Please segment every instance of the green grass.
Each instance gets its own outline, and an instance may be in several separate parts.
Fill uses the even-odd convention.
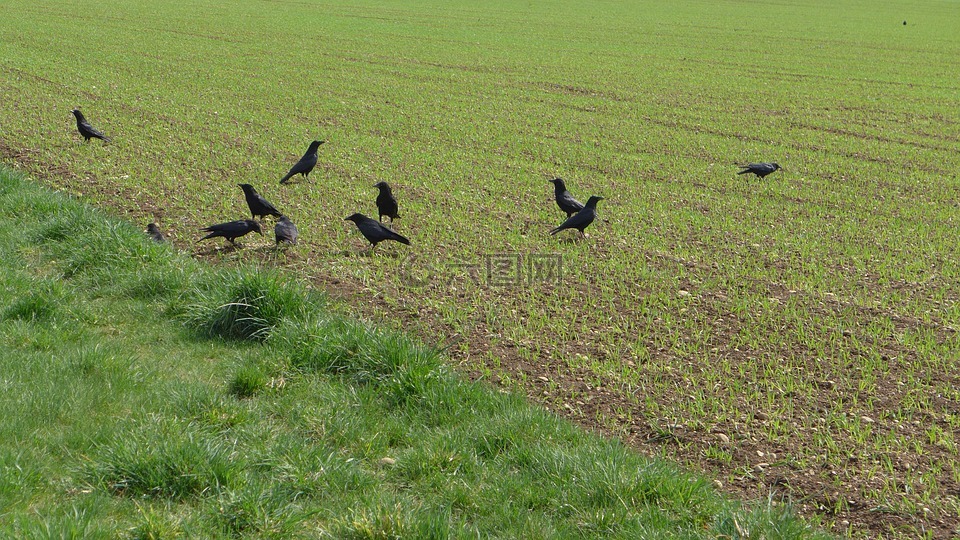
[[[464,538],[468,537],[537,538],[711,538],[728,534],[746,538],[824,538],[792,516],[790,507],[776,501],[744,505],[718,496],[708,480],[679,471],[675,465],[639,456],[618,442],[590,434],[514,395],[452,375],[437,352],[398,334],[346,318],[317,294],[273,270],[246,265],[231,269],[214,270],[147,239],[136,227],[109,218],[80,204],[0,170],[0,204],[18,219],[0,219],[0,314],[0,346],[6,351],[0,363],[0,536],[22,538]]]
[[[142,223],[157,219],[178,247],[215,261],[281,265],[313,285],[341,292],[362,316],[446,345],[457,368],[527,393],[580,422],[716,475],[726,488],[756,498],[775,491],[795,499],[800,510],[840,533],[910,537],[956,535],[960,524],[957,402],[960,398],[957,221],[960,24],[953,1],[673,2],[367,2],[224,2],[155,3],[108,0],[48,4],[8,1],[0,26],[2,158],[46,183]],[[298,224],[304,244],[276,256],[258,236],[240,251],[214,249],[216,242],[197,244],[197,227],[246,215],[239,182],[250,182]],[[208,290],[220,303],[181,306],[186,315],[205,318],[205,332],[225,332],[215,315],[239,322],[231,336],[285,334],[274,305],[247,311],[262,290],[253,282],[250,290]],[[382,246],[376,256],[354,256],[364,243],[344,217],[358,210],[371,215],[377,180],[390,181],[401,204],[397,228],[414,246]],[[606,196],[585,243],[546,235],[561,219],[546,180],[561,175],[577,197]],[[561,256],[563,284],[537,279],[499,286],[486,271],[491,255]],[[327,139],[310,182],[281,187],[275,184],[314,138]],[[338,374],[355,354],[364,366],[374,353],[341,342],[342,358],[298,351],[300,367]],[[61,292],[52,287],[9,308],[14,321],[58,317],[45,306]],[[115,142],[80,144],[68,110],[78,106]],[[777,160],[785,169],[760,182],[736,176],[734,162]],[[233,395],[262,395],[269,373],[250,366],[234,379]],[[155,280],[144,275],[135,295],[163,295],[190,273]],[[381,378],[376,365],[344,375],[358,382]],[[67,274],[100,262],[77,254]],[[395,400],[405,400],[404,381],[396,381]]]

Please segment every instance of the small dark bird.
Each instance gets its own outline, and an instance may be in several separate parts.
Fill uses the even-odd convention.
[[[556,179],[550,180],[555,186],[555,196],[557,204],[562,211],[566,212],[568,217],[572,216],[584,208],[584,205],[578,201],[567,191],[563,179],[559,178],[554,178]]]
[[[166,240],[164,236],[156,223],[150,223],[147,227],[146,232],[153,240],[159,243],[164,243]]]
[[[907,25],[907,21],[904,20],[903,23],[903,25]]]
[[[203,240],[218,237],[223,237],[236,246],[235,239],[243,236],[251,232],[258,232],[262,237],[263,233],[260,224],[254,220],[237,220],[235,221],[212,225],[201,229],[203,231],[211,233],[200,239]]]
[[[580,231],[582,237],[585,237],[584,229],[592,223],[596,216],[596,204],[604,198],[600,196],[591,196],[582,210],[569,217],[559,226],[549,232],[552,235],[566,229],[576,229]]]
[[[82,113],[79,109],[74,109],[72,112],[76,118],[78,131],[84,138],[86,143],[92,138],[98,138],[108,143],[111,139],[106,137],[103,133],[96,129],[87,121]]]
[[[393,240],[410,246],[410,242],[408,239],[369,217],[359,213],[354,213],[344,219],[354,222],[361,233],[374,247],[380,242],[387,240]]]
[[[276,242],[278,246],[282,241],[290,244],[296,244],[298,237],[298,230],[295,224],[286,216],[282,215],[276,224],[274,229]]]
[[[310,145],[307,151],[280,181],[281,185],[287,183],[289,179],[297,174],[301,174],[306,180],[309,174],[314,168],[317,162],[317,148],[326,142],[323,140],[315,140]]]
[[[381,181],[372,186],[379,189],[379,193],[376,199],[376,203],[379,214],[379,219],[382,223],[383,216],[388,216],[392,221],[400,217],[398,213],[398,204],[392,193],[391,187],[385,182]]]
[[[261,219],[269,215],[279,217],[283,215],[269,202],[263,197],[249,184],[238,184],[242,189],[253,219],[257,219],[258,215]]]
[[[782,168],[776,163],[768,163],[762,162],[760,163],[751,163],[745,166],[740,166],[744,169],[737,173],[739,175],[750,173],[754,174],[760,179]]]

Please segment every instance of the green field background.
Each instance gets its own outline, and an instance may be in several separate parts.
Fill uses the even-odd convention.
[[[201,226],[247,215],[237,182],[250,182],[299,225],[303,242],[278,262],[346,298],[363,315],[450,346],[451,358],[466,372],[524,390],[552,408],[640,447],[714,472],[734,490],[760,497],[786,476],[790,494],[839,531],[932,531],[945,536],[960,525],[958,338],[960,143],[960,3],[951,1],[471,2],[181,1],[1,2],[0,34],[0,154],[5,162],[136,222],[158,221],[179,248],[216,260],[275,260],[259,237],[237,252],[195,243]],[[401,204],[397,228],[414,246],[380,246],[374,256],[358,255],[364,243],[344,217],[356,211],[374,214],[375,181],[390,181]],[[547,179],[563,176],[576,197],[605,196],[587,240],[546,234],[562,220]],[[563,280],[494,285],[483,270],[492,255],[561,257]],[[327,140],[311,180],[284,187],[276,183],[315,137]],[[79,106],[114,142],[82,144],[69,110]],[[736,175],[738,162],[777,161],[784,169],[762,181]],[[733,448],[716,442],[719,434],[737,441]],[[800,481],[809,470],[819,485]]]

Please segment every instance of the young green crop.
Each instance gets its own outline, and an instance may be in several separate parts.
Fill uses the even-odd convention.
[[[462,370],[543,395],[537,379],[545,376],[562,390],[542,399],[586,424],[624,434],[629,443],[697,465],[718,432],[731,438],[732,463],[711,468],[729,488],[755,496],[788,493],[810,514],[838,508],[834,500],[855,500],[824,521],[866,535],[892,529],[909,538],[931,528],[948,535],[960,525],[948,472],[909,490],[891,490],[867,473],[888,453],[919,468],[958,462],[955,451],[930,442],[931,426],[947,433],[958,384],[958,249],[955,236],[959,126],[956,76],[960,29],[952,2],[739,3],[723,1],[523,4],[499,0],[478,5],[461,1],[262,4],[197,1],[189,5],[107,1],[42,6],[16,1],[7,8],[0,29],[29,40],[2,40],[3,157],[46,182],[142,222],[159,221],[177,247],[225,264],[262,259],[343,295],[364,316],[445,344]],[[198,227],[246,215],[239,183],[250,182],[298,224],[303,244],[276,258],[265,240],[239,252],[195,242]],[[342,218],[360,210],[372,215],[376,181],[390,181],[401,206],[396,229],[414,243],[363,256],[364,243]],[[576,197],[605,196],[585,242],[546,234],[562,220],[547,181],[561,175]],[[559,279],[526,271],[505,283],[490,271],[497,257],[517,257],[524,269],[537,256],[560,256]],[[309,182],[277,184],[309,140],[327,139]],[[77,106],[114,141],[81,144],[68,111]],[[736,176],[736,162],[777,161],[784,169],[760,181]],[[764,462],[756,451],[786,455],[813,468],[769,467],[749,478],[738,473]],[[687,450],[649,442],[670,425],[683,425]],[[834,431],[818,446],[837,416],[875,421],[870,430]],[[815,495],[835,483],[831,469],[843,477],[831,502]],[[893,470],[894,486],[908,483],[906,470]],[[881,435],[892,430],[903,435],[896,443]],[[879,495],[859,497],[864,484]],[[77,269],[97,262],[78,257]],[[888,516],[870,508],[898,508]]]

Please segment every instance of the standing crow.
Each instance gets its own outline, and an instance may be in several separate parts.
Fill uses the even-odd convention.
[[[563,179],[559,178],[554,179],[549,181],[555,184],[555,196],[557,204],[562,211],[566,212],[568,217],[572,216],[584,208],[583,204],[578,201],[567,191]]]
[[[147,227],[146,232],[150,238],[159,243],[165,242],[165,238],[161,231],[156,223],[150,223]]]
[[[276,242],[278,246],[282,241],[290,244],[296,244],[298,237],[298,230],[294,223],[286,216],[282,215],[276,224],[274,229]]]
[[[603,200],[603,197],[597,196],[591,196],[582,210],[569,217],[559,226],[550,232],[551,235],[566,229],[570,229],[574,228],[579,230],[582,237],[585,237],[584,229],[592,223],[596,216],[596,205],[598,201]]]
[[[382,223],[382,217],[386,216],[390,217],[392,225],[393,220],[399,218],[398,209],[398,204],[392,193],[391,187],[385,182],[381,181],[372,186],[380,189],[379,194],[376,199],[376,204],[378,208],[379,215],[379,219]]]
[[[76,118],[78,131],[84,138],[86,143],[92,138],[97,138],[109,143],[111,139],[107,137],[101,132],[93,127],[91,125],[85,118],[79,109],[74,109],[72,112]]]
[[[737,173],[739,175],[750,173],[755,174],[758,178],[762,178],[782,168],[776,163],[768,163],[762,162],[760,163],[751,163],[745,166],[740,166],[744,169]]]
[[[201,239],[202,240],[217,237],[223,237],[236,246],[235,239],[251,232],[256,232],[263,236],[260,224],[254,220],[237,220],[235,221],[212,225],[201,229],[203,231],[211,233]]]
[[[364,237],[375,247],[379,242],[387,240],[393,240],[410,246],[410,241],[379,222],[359,213],[355,213],[344,219],[346,220],[353,221]]]
[[[281,185],[287,183],[290,178],[297,174],[301,174],[306,179],[317,163],[317,150],[320,145],[326,142],[323,140],[315,140],[310,145],[307,151],[280,181]]]
[[[249,184],[238,184],[242,189],[253,219],[259,216],[263,218],[269,215],[279,217],[283,215],[269,202],[263,197]]]

